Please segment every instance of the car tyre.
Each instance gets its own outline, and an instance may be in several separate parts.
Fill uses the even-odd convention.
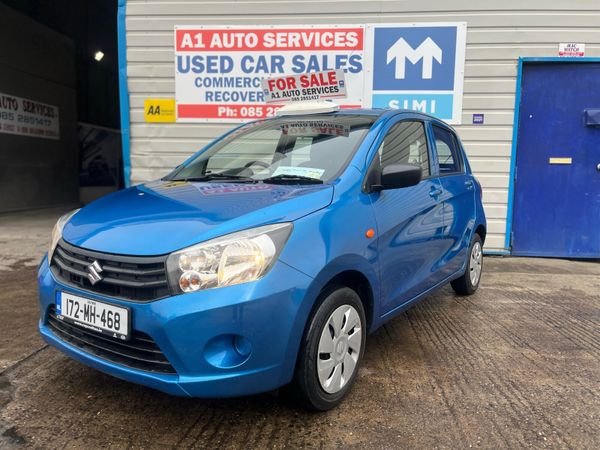
[[[322,300],[310,318],[301,347],[293,383],[291,387],[297,399],[309,409],[320,411],[325,411],[336,407],[348,393],[357,375],[364,351],[366,339],[366,319],[363,305],[359,296],[354,290],[346,287],[335,287],[328,290],[320,297]]]
[[[459,278],[452,281],[451,285],[455,292],[460,295],[471,295],[475,293],[479,286],[483,269],[483,255],[482,251],[483,243],[479,234],[475,234],[469,248],[467,262],[467,266],[464,274]]]

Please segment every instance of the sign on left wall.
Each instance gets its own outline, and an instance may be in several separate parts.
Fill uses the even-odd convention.
[[[10,134],[49,139],[60,139],[59,114],[59,107],[50,105],[37,101],[15,96],[10,94],[0,93],[0,133]]]

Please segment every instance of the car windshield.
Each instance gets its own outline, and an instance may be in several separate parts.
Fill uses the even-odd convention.
[[[375,116],[333,114],[329,115],[285,117],[253,123],[241,128],[199,155],[185,166],[175,171],[168,179],[175,180],[202,181],[211,180],[249,182],[306,184],[311,183],[324,183],[334,180],[343,170],[375,120]]]

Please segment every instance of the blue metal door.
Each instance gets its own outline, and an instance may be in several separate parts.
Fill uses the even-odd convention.
[[[553,62],[549,63],[527,63],[523,67],[516,160],[512,250],[514,255],[587,258],[599,258],[600,252],[600,122],[596,127],[585,118],[591,117],[585,110],[600,109],[600,63]]]

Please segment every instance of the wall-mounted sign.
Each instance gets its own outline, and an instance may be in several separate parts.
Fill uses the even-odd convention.
[[[383,107],[412,109],[432,114],[453,124],[459,124],[461,119],[466,35],[466,23],[427,23],[419,24],[330,25],[246,26],[175,26],[175,73],[177,120],[183,122],[216,121],[234,122],[272,116],[283,102],[273,101],[267,105],[262,84],[263,78],[277,78],[315,72],[343,70],[345,74],[346,99],[338,102],[343,107]]]
[[[175,26],[175,71],[177,114],[178,121],[237,121],[273,116],[279,105],[266,105],[261,83],[263,78],[339,69],[345,69],[347,85],[347,98],[342,104],[348,106],[361,106],[362,100],[364,45],[364,26],[348,25],[296,25],[282,26],[241,27],[237,26]]]
[[[480,113],[474,113],[472,117],[472,123],[475,124],[484,124],[485,117],[484,114]]]
[[[558,55],[561,57],[585,57],[585,43],[560,43],[559,48]]]
[[[8,94],[0,93],[0,132],[3,133],[50,139],[60,139],[59,118],[59,108],[55,106],[28,99],[15,96]]]
[[[175,99],[144,99],[144,118],[145,122],[159,123],[162,122],[167,123],[176,121],[176,112]]]
[[[372,77],[366,77],[366,97],[370,98],[372,107],[412,109],[431,114],[453,124],[459,124],[461,120],[466,39],[466,23],[422,23],[417,24],[379,24],[367,26],[368,38],[366,67],[372,68]]]

